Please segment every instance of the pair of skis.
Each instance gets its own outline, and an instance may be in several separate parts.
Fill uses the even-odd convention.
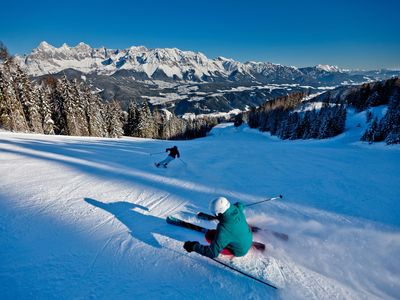
[[[197,231],[205,234],[208,230],[207,228],[194,224],[181,220],[172,216],[168,216],[166,220],[167,223]],[[212,260],[234,271],[243,275],[259,282],[272,288],[277,289],[277,287],[270,283],[266,281],[260,279],[254,276],[223,262],[217,259],[212,258]],[[216,217],[201,212],[196,215],[201,219],[208,220],[215,220]],[[260,251],[265,251],[265,244],[258,242],[253,242],[252,247]],[[288,239],[287,234],[279,233],[271,231],[275,236],[284,240]],[[253,232],[257,232],[264,229],[256,227],[251,227]]]
[[[208,229],[204,227],[181,220],[171,216],[168,216],[166,220],[168,222],[167,223],[178,226],[183,227],[200,232],[205,234],[209,229]],[[253,248],[258,250],[260,251],[264,251],[266,247],[264,243],[258,242],[253,241],[252,246]]]
[[[158,168],[167,168],[167,166],[163,164],[155,163],[153,164]]]

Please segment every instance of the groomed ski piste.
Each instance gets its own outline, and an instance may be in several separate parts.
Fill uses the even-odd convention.
[[[54,136],[0,132],[0,299],[299,299],[398,299],[400,291],[400,147],[358,142],[365,127],[365,114],[349,112],[346,133],[328,140],[284,141],[244,126],[235,129],[232,124],[220,124],[205,138],[188,141],[165,141],[124,137],[120,139]],[[283,241],[266,232],[255,234],[255,239],[266,244],[266,253],[251,252],[243,258],[235,258],[235,264],[269,280],[280,288],[275,290],[237,273],[195,253],[186,253],[182,247],[185,240],[206,241],[200,233],[167,224],[165,218],[170,215],[212,229],[216,223],[197,219],[196,212],[208,212],[208,202],[217,196],[225,196],[233,202],[239,201],[248,204],[283,193],[283,199],[249,207],[246,211],[249,223],[259,227],[289,234],[289,241]],[[153,163],[166,157],[164,153],[155,154],[177,144],[182,156],[170,163],[167,169],[157,169]]]

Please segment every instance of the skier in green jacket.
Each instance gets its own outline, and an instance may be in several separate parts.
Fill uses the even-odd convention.
[[[232,205],[230,203],[225,197],[220,197],[210,202],[210,211],[216,216],[219,221],[216,230],[209,230],[206,234],[206,238],[210,243],[210,245],[202,245],[196,241],[188,241],[183,244],[186,251],[190,252],[194,251],[202,255],[212,258],[217,257],[220,253],[229,255],[240,256],[246,255],[252,244],[252,232],[247,222],[243,211],[245,207],[240,203],[236,203]]]

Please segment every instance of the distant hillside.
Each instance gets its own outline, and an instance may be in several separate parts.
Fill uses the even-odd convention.
[[[395,78],[387,80],[363,84],[359,86],[341,87],[324,93],[310,99],[305,98],[304,94],[298,93],[272,100],[238,117],[237,121],[238,125],[244,120],[248,122],[250,127],[258,128],[262,131],[269,131],[272,135],[276,135],[283,139],[305,139],[314,138],[321,139],[335,136],[345,131],[346,109],[352,108],[358,111],[368,110],[373,107],[384,105],[388,108],[383,118],[379,119],[371,111],[367,111],[367,121],[371,125],[360,139],[365,141],[372,142],[384,141],[388,144],[400,143],[400,78]]]

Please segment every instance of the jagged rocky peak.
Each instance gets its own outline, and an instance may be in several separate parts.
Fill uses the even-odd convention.
[[[219,56],[214,59],[217,61],[221,61],[226,62],[224,61],[234,62],[234,60],[229,58],[226,58],[222,56]]]
[[[80,51],[90,51],[93,49],[90,46],[83,42],[80,42],[77,46],[73,47],[77,50]]]
[[[63,50],[66,49],[64,50],[69,50],[70,48],[68,44],[64,43],[63,43],[61,47],[59,48]]]
[[[144,46],[131,46],[128,50],[128,51],[133,53],[142,52],[146,52],[149,50]]]
[[[319,64],[315,66],[315,69],[322,71],[329,72],[341,72],[341,69],[337,66],[327,65],[321,64]]]
[[[251,69],[258,73],[261,73],[266,71],[267,70],[276,70],[280,68],[284,68],[285,69],[290,70],[293,68],[285,66],[282,65],[269,62],[261,62],[249,61],[245,63],[246,66]]]
[[[70,47],[69,45],[65,43],[60,46],[62,47],[57,48],[44,41],[40,43],[39,47],[35,49],[37,51],[33,51],[31,55],[27,56],[32,60],[45,60],[49,59],[56,60],[81,60],[87,57],[90,57],[92,52],[92,48],[88,45],[82,42],[74,47]]]
[[[63,43],[59,48],[55,47],[47,42],[46,41],[42,41],[37,48],[34,49],[33,52],[65,52],[63,53],[70,52],[77,52],[75,51],[82,52],[89,52],[93,49],[91,47],[83,42],[81,42],[74,47],[70,47],[67,43]]]
[[[244,65],[243,64],[239,62],[232,59],[227,58],[220,56],[218,56],[215,60],[215,61],[217,64],[221,64],[227,71],[234,70],[238,70],[236,69],[240,68],[240,65]]]
[[[175,48],[158,48],[150,50],[150,56],[154,58],[155,61],[167,61],[187,63],[187,62],[191,61],[191,62],[203,65],[208,62],[208,58],[203,54],[198,52],[188,51],[183,51],[179,49]]]
[[[56,48],[50,44],[45,41],[42,41],[37,48],[34,49],[35,52],[35,50],[38,51],[54,51]]]

